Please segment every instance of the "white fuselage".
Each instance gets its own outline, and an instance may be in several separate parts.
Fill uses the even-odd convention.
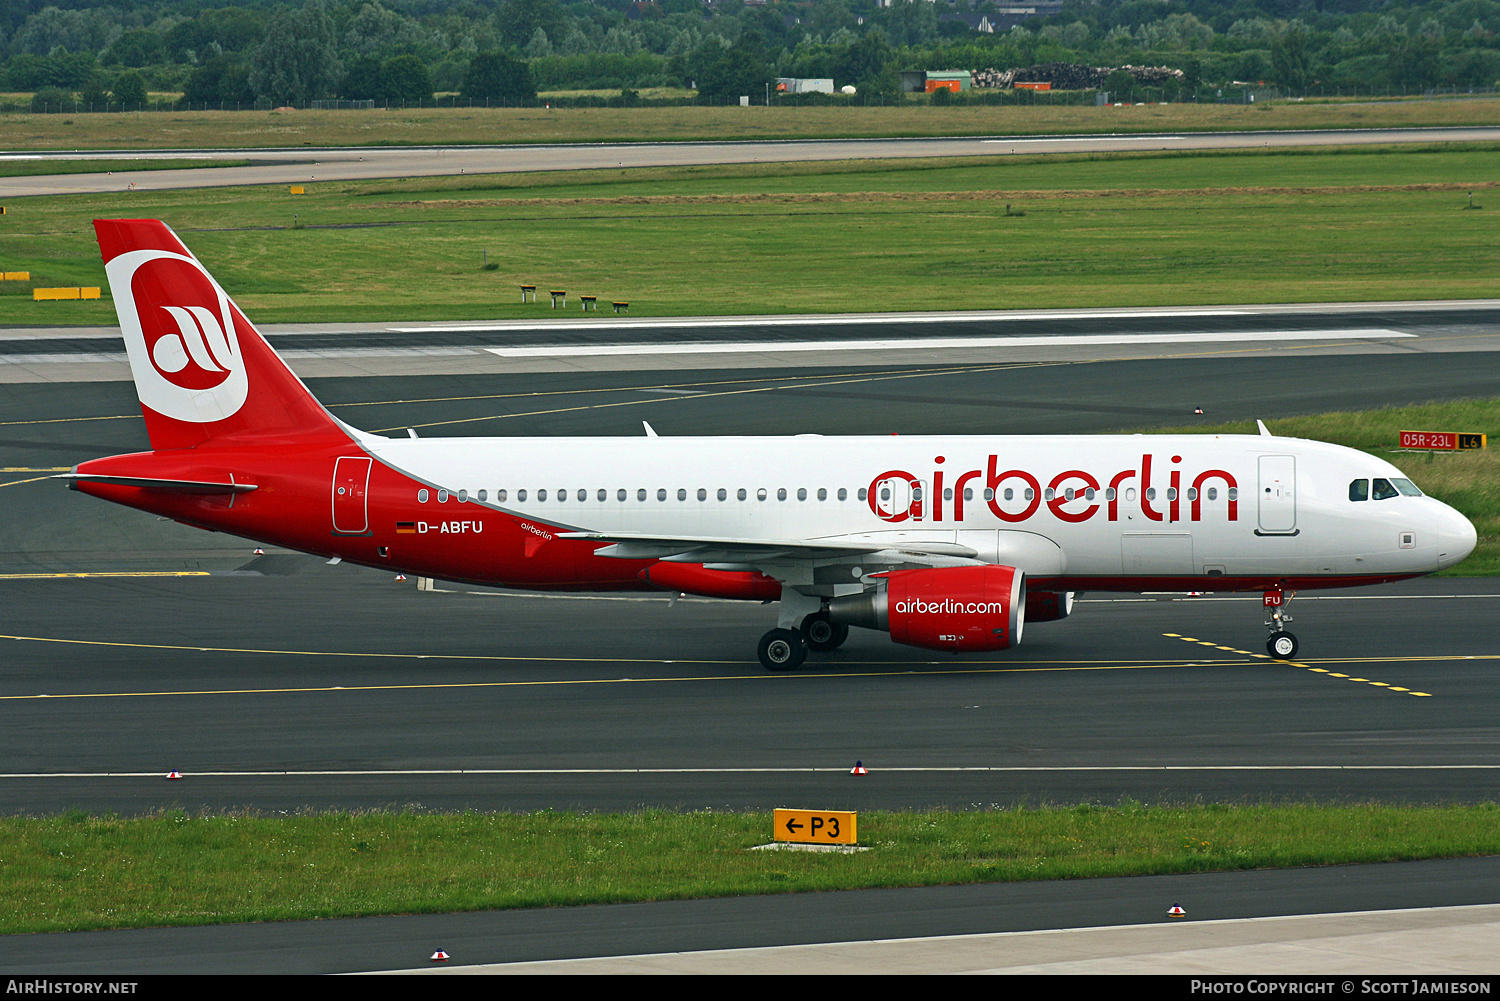
[[[456,518],[465,504],[477,504],[589,532],[775,540],[879,538],[956,542],[974,549],[979,560],[1017,565],[1034,577],[1118,578],[1123,590],[1147,578],[1267,575],[1328,577],[1424,574],[1451,566],[1473,550],[1475,530],[1463,516],[1439,501],[1418,494],[1351,500],[1353,481],[1404,480],[1397,467],[1359,451],[1309,440],[1251,435],[1022,437],[1016,436],[804,437],[684,437],[513,439],[384,439],[360,436],[372,454],[433,488],[423,508],[442,518]]]

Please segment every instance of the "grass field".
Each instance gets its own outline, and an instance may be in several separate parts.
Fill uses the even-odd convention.
[[[1500,98],[1351,102],[1275,102],[1252,105],[1146,105],[1126,107],[1026,106],[932,106],[923,102],[890,107],[700,107],[557,109],[466,109],[199,112],[161,111],[87,114],[2,114],[7,150],[198,148],[526,143],[856,137],[1352,128],[1500,124]]]
[[[1118,806],[949,813],[861,813],[860,842],[873,850],[854,854],[749,851],[772,838],[768,813],[498,814],[327,814],[273,818],[253,815],[191,816],[178,812],[133,819],[70,814],[59,818],[0,818],[0,934],[162,925],[184,925],[529,907],[862,888],[1211,871],[1500,854],[1500,808],[1489,805],[1407,808],[1377,805],[1328,806],[1150,807],[1128,802]]]
[[[1477,147],[989,158],[981,160],[858,162],[563,172],[309,185],[306,196],[290,196],[282,186],[29,198],[12,205],[0,225],[0,257],[6,270],[30,270],[39,285],[99,285],[103,276],[88,220],[100,216],[161,217],[173,225],[255,320],[297,321],[539,318],[547,306],[521,306],[515,286],[524,283],[630,301],[633,316],[932,309],[1124,306],[1490,297],[1500,273],[1499,207],[1468,212],[1470,192],[1481,209],[1500,182],[1492,173],[1496,147]],[[112,323],[109,302],[32,303],[27,288],[0,288],[0,326]],[[498,270],[480,270],[485,251]]]

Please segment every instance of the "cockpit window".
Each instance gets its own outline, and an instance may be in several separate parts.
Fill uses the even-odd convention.
[[[1366,479],[1356,479],[1351,482],[1349,486],[1349,501],[1364,501],[1368,500],[1369,492],[1369,481]]]
[[[1392,478],[1391,482],[1403,496],[1408,496],[1419,497],[1424,495],[1421,490],[1413,483],[1410,480],[1402,478]]]
[[[1373,482],[1373,498],[1378,501],[1399,496],[1399,491],[1393,486],[1389,480],[1382,478],[1376,478]]]

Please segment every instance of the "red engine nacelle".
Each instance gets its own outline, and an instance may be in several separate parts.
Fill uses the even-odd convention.
[[[660,589],[717,598],[768,601],[779,600],[782,590],[780,582],[761,573],[711,570],[699,564],[656,562],[639,573],[640,579]]]
[[[1020,644],[1024,622],[1025,574],[1014,567],[993,565],[897,571],[885,576],[886,587],[874,593],[835,599],[828,606],[833,621],[890,631],[893,642],[933,649],[957,651],[1005,649]]]

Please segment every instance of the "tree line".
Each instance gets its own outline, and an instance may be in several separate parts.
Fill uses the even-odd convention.
[[[900,69],[1007,69],[1053,63],[1168,66],[1182,71],[1182,91],[1242,83],[1277,85],[1290,91],[1493,86],[1500,75],[1500,0],[1402,3],[1398,0],[1069,0],[1052,16],[1017,19],[990,1],[916,0],[779,0],[747,7],[736,0],[246,0],[239,6],[211,7],[212,0],[0,0],[0,89],[88,103],[141,104],[150,92],[180,93],[189,105],[275,105],[325,99],[427,102],[440,92],[475,100],[522,101],[543,90],[687,87],[708,98],[761,93],[777,76],[830,77],[867,95],[898,96]],[[994,32],[975,30],[983,15]]]

